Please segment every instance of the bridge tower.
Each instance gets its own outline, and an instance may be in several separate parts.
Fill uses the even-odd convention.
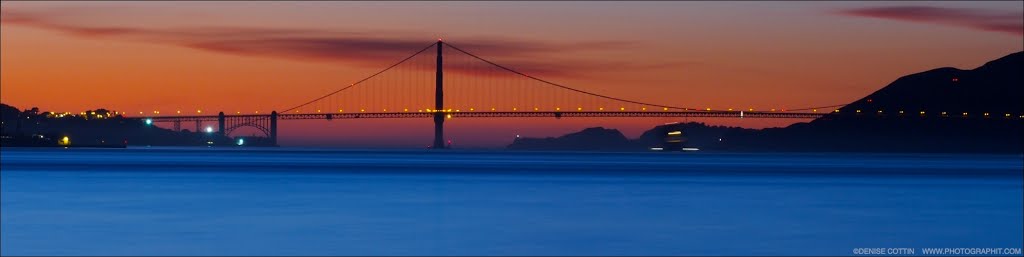
[[[270,116],[270,130],[269,141],[270,139],[272,145],[277,146],[277,128],[278,114],[276,111],[272,111],[271,115]]]
[[[225,122],[226,118],[224,112],[219,112],[218,117],[218,134],[221,136],[226,136],[225,129]]]
[[[434,136],[433,149],[442,149],[446,148],[443,135],[443,125],[445,118],[443,99],[444,99],[443,92],[443,75],[442,48],[443,44],[441,40],[439,39],[436,46],[437,50],[436,63],[435,92],[434,124],[435,131]]]

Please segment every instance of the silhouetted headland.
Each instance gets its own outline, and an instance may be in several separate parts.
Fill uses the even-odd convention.
[[[636,139],[628,140],[615,129],[591,128],[561,137],[541,139],[527,138],[516,139],[508,148],[526,150],[648,150],[652,149],[677,150],[682,147],[691,147],[703,150],[728,151],[841,151],[864,152],[934,152],[1021,153],[1024,140],[1022,136],[1024,119],[1024,52],[1018,52],[990,62],[973,70],[963,70],[946,67],[904,76],[875,92],[811,122],[794,124],[784,128],[750,129],[706,125],[701,123],[680,123],[655,127]],[[671,141],[682,141],[675,145],[665,145]]]

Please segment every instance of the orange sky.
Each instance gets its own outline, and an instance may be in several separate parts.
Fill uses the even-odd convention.
[[[1,2],[0,33],[0,102],[23,108],[37,106],[44,110],[73,112],[102,107],[129,112],[218,111],[267,112],[290,107],[366,77],[440,37],[477,54],[566,85],[623,98],[680,106],[761,109],[819,106],[846,103],[876,90],[902,75],[947,66],[970,70],[989,60],[1022,50],[1022,7],[1016,2],[521,2]],[[281,126],[282,145],[422,146],[430,142],[430,120],[286,121]],[[448,135],[463,146],[491,147],[505,145],[515,136],[554,136],[592,126],[620,128],[631,138],[652,126],[680,119],[533,119],[457,120],[448,122]],[[708,123],[754,127],[783,126],[800,120],[709,119]]]

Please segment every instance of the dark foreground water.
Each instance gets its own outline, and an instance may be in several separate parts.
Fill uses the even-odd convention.
[[[1020,248],[1024,242],[1021,155],[726,154],[691,153],[543,153],[443,151],[339,151],[300,149],[248,150],[188,149],[4,149],[0,153],[0,255],[591,255],[851,255],[856,248],[903,247],[947,247]]]

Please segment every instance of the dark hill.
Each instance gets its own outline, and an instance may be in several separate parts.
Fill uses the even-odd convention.
[[[512,144],[508,146],[509,149],[530,150],[614,150],[631,149],[631,143],[620,131],[613,129],[606,129],[599,126],[594,128],[587,128],[582,131],[565,135],[557,138],[517,138]]]
[[[944,111],[950,116],[961,116],[965,111],[970,115],[982,115],[987,112],[994,116],[1004,116],[1008,113],[1019,115],[1024,112],[1024,52],[1018,52],[987,63],[973,70],[962,70],[946,67],[901,77],[887,86],[863,98],[849,104],[840,110],[844,113],[855,113],[857,109],[865,113],[877,114],[880,109],[885,114],[897,114],[901,110],[908,114],[920,115],[921,110],[927,115],[940,115]]]

